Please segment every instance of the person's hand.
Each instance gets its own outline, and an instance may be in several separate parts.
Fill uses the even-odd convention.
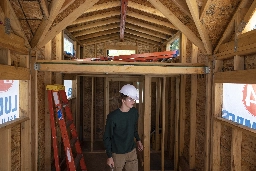
[[[143,151],[143,147],[144,148],[141,142],[142,141],[137,141],[138,152],[139,151]]]
[[[107,159],[107,165],[109,165],[112,169],[114,166],[114,162],[112,157],[111,157]]]

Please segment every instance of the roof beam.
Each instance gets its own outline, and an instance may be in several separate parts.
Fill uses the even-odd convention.
[[[212,45],[209,38],[209,34],[208,34],[206,29],[204,25],[200,22],[199,14],[199,10],[198,5],[196,0],[186,0],[188,6],[194,21],[198,31],[203,43],[204,43],[204,47],[207,53],[207,54],[211,55],[212,53]]]
[[[78,26],[70,27],[66,28],[71,32],[75,32],[83,30],[92,29],[90,28],[98,27],[106,25],[113,23],[119,23],[120,21],[120,19],[118,18],[112,18],[104,20],[96,22],[94,22],[89,24]]]
[[[66,0],[60,0],[56,1],[52,1],[50,8],[50,13],[48,17],[46,16],[44,16],[43,20],[42,20],[40,25],[32,39],[30,43],[32,48],[34,48],[40,41],[41,40],[45,37],[49,30],[54,20],[59,13],[60,10],[62,6],[65,1]]]
[[[247,24],[248,27],[248,22],[249,22],[256,9],[256,0],[254,0],[249,9],[245,15],[243,21],[243,22]],[[244,31],[248,31],[247,27],[245,25]]]
[[[200,49],[204,51],[205,50],[203,42],[185,25],[174,15],[176,14],[174,14],[158,0],[148,0],[155,8],[162,12],[171,23],[185,35],[186,35],[187,38]]]
[[[155,63],[150,62],[144,63],[146,62],[139,63],[141,62],[131,62],[127,63],[117,62],[77,62],[75,63],[71,61],[68,64],[67,61],[62,60],[57,62],[55,61],[47,61],[50,63],[41,63],[41,61],[37,61],[36,64],[39,65],[39,71],[61,72],[66,73],[70,73],[93,74],[107,74],[105,73],[112,74],[126,74],[142,75],[146,74],[157,75],[162,75],[185,74],[206,74],[206,68],[207,67],[203,66],[181,65],[176,63],[171,63],[173,64],[168,63],[154,62]]]
[[[121,0],[121,13],[120,28],[120,41],[123,41],[124,40],[124,36],[125,26],[126,16],[127,10],[128,0]]]
[[[81,15],[82,15],[83,11],[87,11],[86,10],[91,8],[94,4],[98,2],[100,0],[85,0],[82,4],[78,4],[78,7],[70,13],[69,14],[69,15],[64,18],[58,23],[53,27],[52,27],[50,31],[49,30],[43,40],[39,42],[38,45],[39,48],[43,46],[49,41],[53,39],[56,35],[56,33],[58,33],[65,29],[65,28],[73,22]]]

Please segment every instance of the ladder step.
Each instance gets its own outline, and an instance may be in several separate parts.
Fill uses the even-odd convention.
[[[75,158],[75,166],[77,167],[78,166],[80,161],[83,156],[82,154],[78,153]]]
[[[70,140],[71,147],[74,147],[75,143],[77,142],[78,138],[74,137]]]
[[[68,127],[74,122],[72,120],[68,120],[66,123],[66,126]]]

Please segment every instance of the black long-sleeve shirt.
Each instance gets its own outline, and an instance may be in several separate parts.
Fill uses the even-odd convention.
[[[112,157],[112,153],[123,154],[130,152],[135,148],[135,143],[134,138],[136,138],[136,142],[140,140],[137,129],[138,117],[138,111],[137,109],[133,107],[127,112],[123,112],[119,109],[117,109],[112,112],[108,114],[107,119],[104,136],[103,140],[107,155],[109,158]]]

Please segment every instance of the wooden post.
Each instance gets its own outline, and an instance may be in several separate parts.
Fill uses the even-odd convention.
[[[166,94],[166,77],[163,77],[162,92],[162,132],[161,136],[162,134],[161,139],[161,165],[162,171],[164,171],[164,166],[165,154],[164,156],[165,152],[165,122],[166,118],[165,116],[166,102],[165,98]]]
[[[179,91],[180,95],[180,106],[179,104],[180,110],[180,125],[179,132],[180,136],[179,145],[180,145],[179,156],[183,156],[185,141],[184,143],[185,127],[185,107],[186,109],[185,99],[186,81],[186,75],[181,75],[180,80],[180,89]],[[181,54],[181,63],[186,63],[186,53],[187,37],[183,34],[181,34]]]
[[[147,75],[145,75],[145,101],[144,118],[144,135],[143,139],[144,147],[144,171],[149,171],[150,169],[150,138],[151,120],[151,77]]]
[[[195,167],[195,151],[196,147],[195,143],[196,137],[196,111],[197,93],[197,75],[191,75],[191,89],[190,106],[190,135],[189,152],[189,167],[190,169],[194,169]],[[193,43],[192,46],[192,58],[191,62],[193,63],[197,63],[198,46],[197,48]]]
[[[179,129],[180,111],[179,113],[180,105],[180,77],[176,77],[176,104],[175,121],[175,136],[174,153],[174,170],[177,171],[179,170],[178,165],[178,160],[180,155],[178,154],[180,154],[179,149],[180,151],[179,145],[180,147],[179,140]]]

